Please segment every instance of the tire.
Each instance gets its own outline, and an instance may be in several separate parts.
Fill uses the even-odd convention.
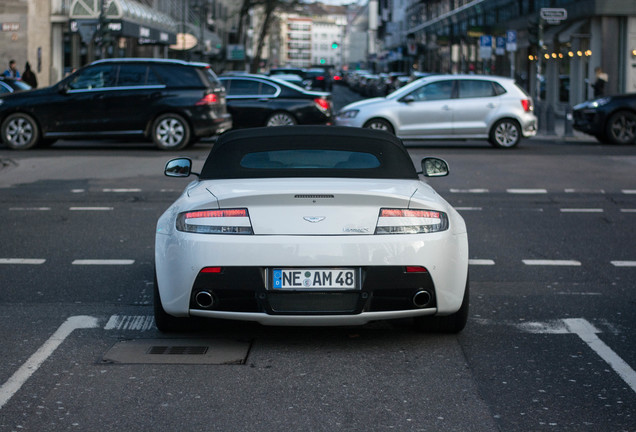
[[[8,116],[1,125],[2,141],[10,148],[16,150],[25,150],[30,149],[37,145],[40,139],[40,134],[38,126],[34,119],[30,115],[22,113],[15,113]]]
[[[422,332],[432,332],[454,334],[461,332],[464,329],[468,319],[469,305],[469,283],[467,278],[465,290],[462,303],[458,311],[450,315],[444,316],[430,316],[416,317],[413,319],[415,329]]]
[[[189,125],[183,117],[177,114],[170,113],[161,115],[154,120],[152,127],[152,140],[159,149],[168,151],[175,150],[180,150],[186,147],[190,141],[191,137],[191,130]]]
[[[610,117],[607,123],[605,134],[610,143],[621,145],[632,144],[636,144],[636,113],[628,111],[618,111]]]
[[[154,281],[153,300],[155,324],[159,331],[163,333],[181,332],[189,329],[190,325],[190,318],[185,318],[175,317],[167,313],[163,308],[158,288],[157,278],[155,273]]]
[[[490,132],[489,137],[489,142],[495,147],[504,149],[517,147],[522,137],[521,127],[517,121],[513,119],[501,119],[495,123]]]
[[[363,127],[376,130],[382,130],[394,134],[394,129],[390,123],[386,120],[380,118],[376,118],[370,120],[365,123]]]
[[[276,112],[269,117],[266,123],[266,127],[285,126],[290,126],[298,124],[295,119],[291,114],[284,112]]]

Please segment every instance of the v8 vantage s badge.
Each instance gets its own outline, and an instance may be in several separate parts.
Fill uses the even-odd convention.
[[[324,216],[304,216],[303,219],[311,223],[317,223],[322,221],[327,218]]]

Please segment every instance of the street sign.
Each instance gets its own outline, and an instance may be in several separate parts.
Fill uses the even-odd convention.
[[[485,36],[480,36],[480,48],[479,55],[481,59],[490,59],[490,58],[492,54],[492,36],[488,35],[483,35]]]
[[[558,24],[563,20],[567,19],[567,10],[564,8],[540,8],[540,17],[545,20],[549,24]]]
[[[502,36],[498,36],[497,38],[496,36],[496,55],[503,55],[505,54],[506,40],[507,39]]]
[[[517,50],[517,32],[514,30],[508,30],[506,33],[506,50],[509,52],[516,52]]]

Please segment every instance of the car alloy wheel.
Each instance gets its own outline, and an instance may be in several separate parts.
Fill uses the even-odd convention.
[[[153,140],[157,146],[159,148],[163,150],[180,150],[187,146],[190,140],[190,127],[183,117],[176,114],[164,114],[156,119],[153,125]]]
[[[289,114],[283,112],[279,112],[272,115],[268,120],[266,124],[267,127],[280,126],[288,126],[295,125],[296,123],[295,119]]]
[[[607,134],[606,134],[611,142],[617,144],[625,144],[636,143],[636,114],[626,111],[619,111],[611,116],[607,128]]]
[[[38,127],[34,119],[30,115],[19,113],[9,115],[2,124],[2,139],[9,148],[17,150],[25,150],[33,147],[39,142],[39,132]]]
[[[389,122],[383,119],[373,119],[364,124],[364,128],[366,128],[385,131],[393,134],[394,132],[393,128]]]
[[[519,124],[515,120],[509,119],[502,119],[493,126],[490,136],[490,141],[493,146],[500,148],[511,148],[517,146],[521,138],[521,132]]]

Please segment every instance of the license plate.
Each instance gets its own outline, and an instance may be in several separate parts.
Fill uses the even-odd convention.
[[[354,269],[347,268],[343,269],[272,269],[272,289],[358,289],[358,282],[357,271]]]

